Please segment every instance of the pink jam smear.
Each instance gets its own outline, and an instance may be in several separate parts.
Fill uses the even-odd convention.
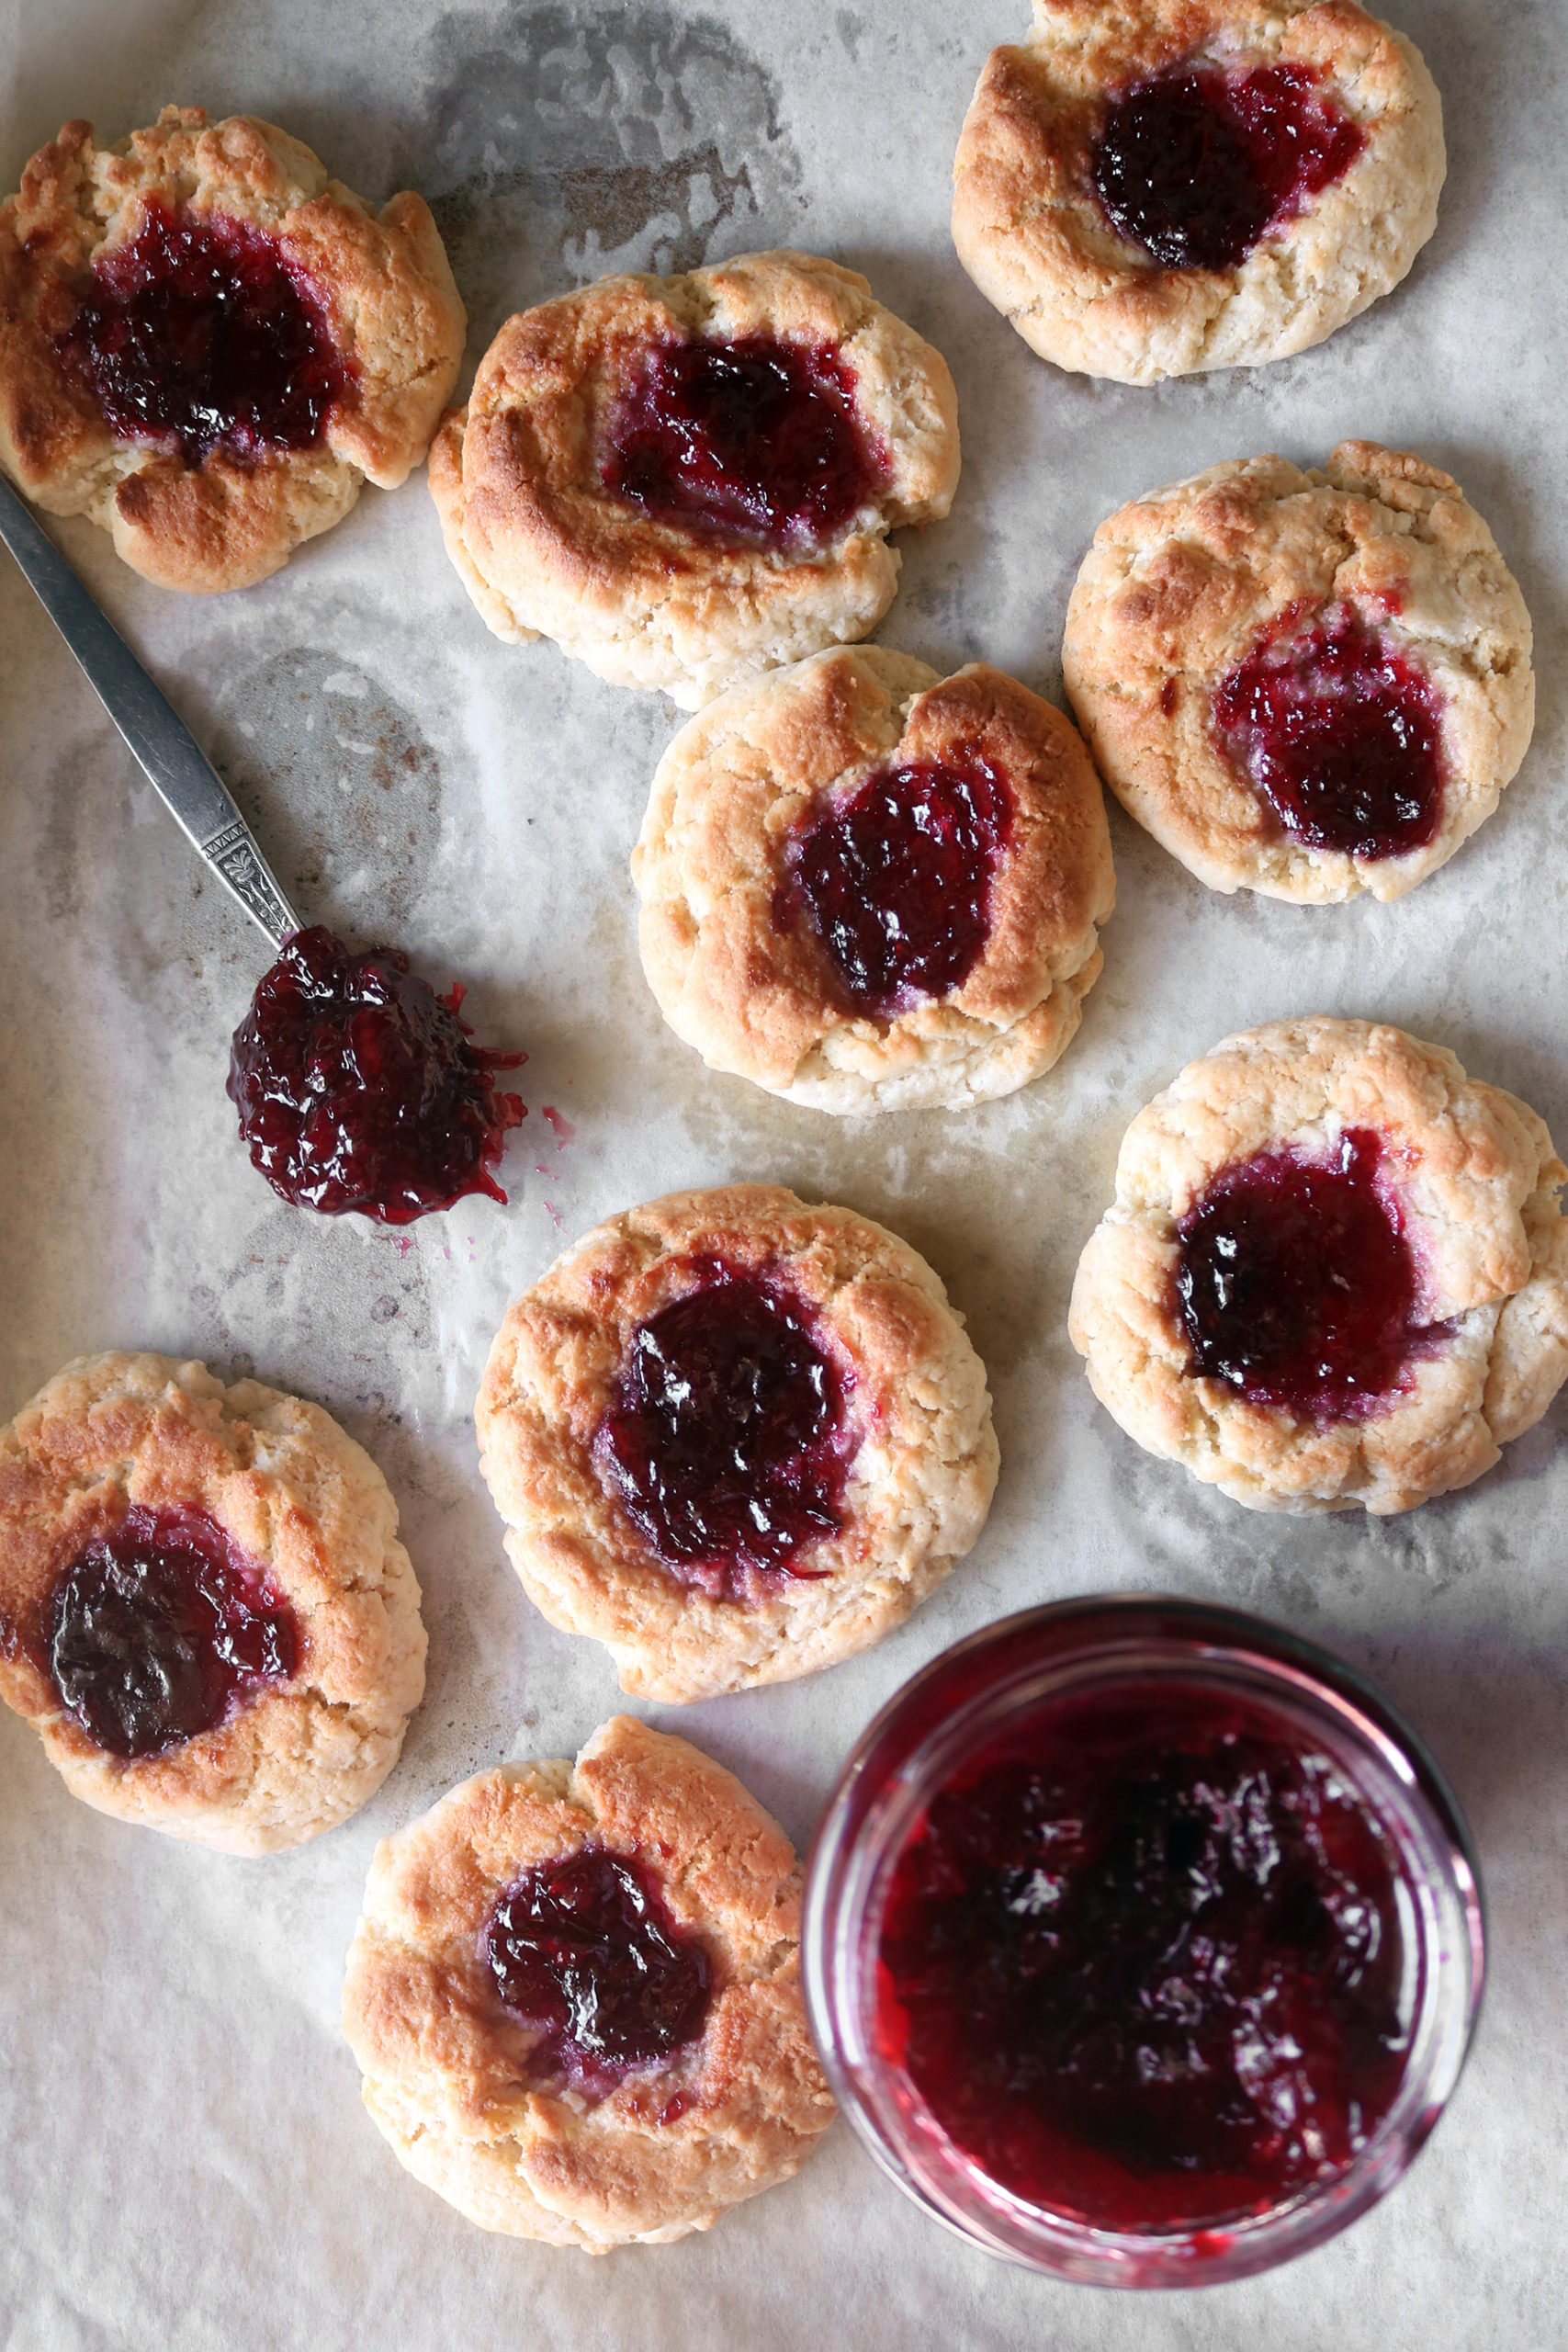
[[[651,1878],[635,1860],[592,1846],[530,1869],[496,1904],[482,1933],[481,1952],[503,2005],[541,2033],[532,2059],[536,2076],[563,2072],[591,2089],[604,2090],[629,2069],[672,2056],[702,2034],[710,2002],[710,1970],[703,1949],[675,1928]],[[672,2100],[658,2120],[675,2120],[682,2103]]]
[[[1220,1173],[1179,1222],[1176,1302],[1191,1352],[1189,1373],[1223,1381],[1251,1401],[1321,1424],[1363,1417],[1402,1388],[1413,1358],[1430,1352],[1443,1329],[1418,1321],[1418,1273],[1395,1202],[1380,1180],[1383,1144],[1372,1129],[1349,1129],[1328,1161],[1312,1161],[1289,1148],[1258,1156]]]
[[[595,1459],[653,1553],[674,1576],[716,1599],[741,1600],[787,1576],[810,1575],[799,1561],[813,1544],[840,1530],[844,1487],[854,1446],[846,1407],[850,1378],[820,1343],[809,1311],[780,1277],[738,1270],[716,1259],[701,1261],[699,1285],[655,1314],[636,1333],[594,1447]]]
[[[775,909],[774,922],[786,924],[799,906],[834,972],[838,992],[856,1013],[888,1019],[920,1000],[943,997],[962,986],[983,953],[991,930],[991,887],[1012,832],[1012,799],[1008,785],[989,765],[975,758],[960,763],[917,763],[882,770],[807,820],[787,846],[788,879]]]
[[[224,1722],[243,1700],[291,1679],[299,1662],[300,1635],[289,1603],[217,1522],[199,1510],[133,1508],[111,1534],[96,1539],[65,1569],[53,1591],[48,1634],[50,1672],[63,1706],[99,1747],[125,1760],[156,1756]]]
[[[1340,605],[1303,628],[1297,614],[1287,614],[1214,688],[1212,704],[1214,726],[1226,752],[1262,794],[1290,838],[1303,845],[1370,859],[1406,854],[1431,842],[1441,820],[1445,775],[1440,697],[1432,680],[1408,652]]]
[[[249,223],[220,213],[186,214],[154,201],[133,237],[96,257],[59,352],[68,368],[92,393],[113,434],[177,451],[186,467],[199,468],[216,448],[245,460],[276,450],[302,450],[321,445],[332,410],[349,397],[355,374],[332,336],[327,299],[276,240]]]
[[[605,423],[601,450],[601,481],[611,495],[653,518],[718,541],[801,555],[834,540],[879,492],[888,476],[888,456],[857,416],[854,376],[836,349],[753,335],[729,341],[667,342],[650,345]]]
[[[1318,87],[1320,76],[1310,66],[1288,64],[1228,74],[1213,66],[1188,67],[1142,82],[1112,103],[1091,148],[1091,178],[1112,226],[1168,268],[1220,270],[1238,266],[1269,232],[1303,211],[1311,199],[1345,173],[1365,147],[1364,132]]]

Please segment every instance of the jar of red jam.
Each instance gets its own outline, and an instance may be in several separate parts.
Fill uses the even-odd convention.
[[[1388,2192],[1431,2132],[1460,2075],[1477,2014],[1483,1973],[1483,1899],[1470,1835],[1439,1771],[1406,1723],[1359,1675],[1309,1642],[1247,1614],[1169,1598],[1077,1600],[987,1627],[934,1661],[878,1716],[850,1759],[827,1809],[810,1863],[806,1930],[807,1989],[818,2041],[844,2111],[882,2167],[931,2214],[989,2252],[1074,2280],[1137,2287],[1216,2283],[1255,2273],[1323,2243]]]

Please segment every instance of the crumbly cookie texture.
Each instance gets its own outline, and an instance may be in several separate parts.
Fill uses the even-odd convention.
[[[631,869],[642,900],[640,943],[644,968],[667,1022],[714,1069],[740,1075],[787,1099],[833,1113],[964,1106],[1012,1091],[1051,1067],[1077,1030],[1083,999],[1103,967],[1097,931],[1114,907],[1114,874],[1100,784],[1078,733],[1062,713],[989,665],[973,663],[947,680],[908,657],[874,647],[829,651],[729,693],[682,728],[660,762]],[[991,930],[980,959],[957,989],[886,1020],[846,1011],[823,953],[799,922],[784,927],[774,914],[791,830],[881,767],[976,755],[1006,781],[1013,802],[1010,836],[991,888]]]
[[[900,557],[886,544],[888,530],[947,514],[960,463],[955,390],[942,356],[873,298],[865,278],[830,261],[783,250],[740,256],[679,277],[614,276],[509,319],[480,362],[468,407],[446,417],[431,450],[430,482],[450,556],[489,628],[513,643],[544,635],[614,684],[662,690],[692,710],[742,679],[868,634],[893,602]],[[890,459],[886,481],[836,542],[807,558],[716,544],[615,502],[600,484],[596,435],[630,365],[649,345],[675,337],[728,340],[752,334],[834,348],[854,374],[857,415]]]
[[[602,2255],[621,2245],[662,2245],[707,2228],[728,2208],[795,2174],[833,2117],[834,2105],[811,2042],[799,1982],[800,1871],[786,1835],[731,1774],[685,1742],[621,1715],[604,1724],[576,1759],[502,1766],[468,1781],[376,1852],[344,1986],[344,2029],[363,2071],[366,2107],[406,2168],[483,2228]],[[491,1908],[529,1868],[592,1845],[632,1859],[652,1874],[677,1929],[702,1946],[711,1970],[712,2003],[699,2041],[629,2074],[596,2100],[557,2083],[530,2084],[531,2030],[501,2004],[479,1946]]]
[[[397,1506],[378,1466],[323,1409],[248,1379],[227,1387],[201,1365],[147,1353],[114,1352],[74,1360],[0,1431],[0,1697],[36,1729],[71,1792],[104,1813],[231,1853],[256,1854],[298,1845],[344,1820],[378,1788],[398,1758],[408,1718],[423,1695],[426,1645],[418,1584],[397,1532]],[[126,1761],[105,1753],[63,1707],[47,1670],[47,1611],[57,1579],[92,1541],[113,1531],[132,1506],[208,1513],[265,1573],[291,1604],[300,1628],[300,1659],[292,1680],[246,1699],[221,1724],[162,1754]]]
[[[589,1233],[510,1308],[491,1351],[476,1407],[481,1468],[508,1529],[506,1546],[528,1595],[554,1624],[605,1643],[627,1693],[676,1704],[816,1671],[871,1645],[904,1620],[972,1547],[988,1511],[999,1461],[984,1369],[932,1269],[895,1235],[840,1206],[809,1207],[784,1188],[737,1185],[671,1194],[626,1212]],[[595,1465],[592,1450],[637,1328],[702,1280],[694,1262],[717,1259],[739,1271],[774,1271],[808,1307],[852,1377],[848,1408],[861,1442],[851,1466],[841,1530],[809,1550],[810,1575],[783,1578],[764,1597],[743,1602],[712,1599],[678,1580],[649,1547]]]
[[[1362,1506],[1378,1516],[1404,1510],[1474,1480],[1498,1460],[1501,1446],[1535,1425],[1568,1374],[1568,1228],[1556,1197],[1567,1176],[1541,1118],[1508,1093],[1468,1078],[1451,1053],[1385,1025],[1321,1017],[1273,1023],[1233,1036],[1190,1066],[1134,1120],[1121,1146],[1114,1202],[1082,1253],[1068,1326],[1097,1396],[1129,1435],[1249,1507],[1301,1513]],[[1409,1366],[1408,1384],[1379,1413],[1318,1427],[1247,1401],[1225,1383],[1188,1374],[1189,1351],[1174,1298],[1178,1222],[1220,1170],[1288,1143],[1319,1157],[1347,1127],[1372,1127],[1383,1140],[1422,1280],[1424,1320],[1452,1326],[1435,1351]]]
[[[1222,464],[1130,503],[1100,526],[1069,601],[1063,660],[1068,695],[1105,777],[1131,815],[1204,883],[1226,893],[1244,888],[1302,904],[1400,896],[1443,865],[1492,812],[1524,757],[1534,722],[1530,616],[1489,530],[1450,476],[1416,457],[1358,440],[1338,444],[1321,469],[1303,470],[1275,455]],[[1443,784],[1439,822],[1430,842],[1399,856],[1361,857],[1292,842],[1253,782],[1226,754],[1213,726],[1212,694],[1223,677],[1281,616],[1299,610],[1305,622],[1330,605],[1347,610],[1418,663],[1439,693]]]
[[[1034,0],[1034,28],[1025,46],[998,48],[987,62],[964,123],[955,160],[953,229],[959,259],[977,287],[1037,353],[1065,368],[1139,385],[1205,368],[1259,364],[1313,347],[1399,283],[1433,232],[1446,166],[1440,98],[1418,51],[1405,37],[1345,0]],[[1359,127],[1366,143],[1349,168],[1231,269],[1168,268],[1119,233],[1102,209],[1090,177],[1090,148],[1109,99],[1152,76],[1194,64],[1242,69],[1293,64],[1317,70],[1325,94]]]
[[[0,207],[0,466],[36,503],[57,515],[85,514],[111,532],[118,554],[161,587],[205,593],[252,585],[280,568],[298,546],[343,519],[367,480],[388,489],[399,485],[423,457],[457,375],[467,321],[435,225],[423,198],[404,191],[375,214],[287,132],[246,115],[210,123],[202,108],[166,107],[154,126],[105,148],[86,121],[72,121],[26,165],[20,192]],[[354,370],[353,391],[331,412],[320,447],[242,459],[218,448],[201,467],[110,432],[91,394],[64,371],[55,341],[69,326],[78,286],[96,256],[134,237],[151,203],[182,212],[231,216],[275,237],[323,297],[339,352]]]

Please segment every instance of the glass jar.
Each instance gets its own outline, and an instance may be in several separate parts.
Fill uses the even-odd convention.
[[[1078,1600],[1028,1611],[987,1628],[937,1658],[886,1707],[851,1756],[826,1809],[810,1860],[804,1934],[807,1994],[823,2059],[850,2122],[887,2174],[931,2215],[989,2253],[1067,2278],[1112,2287],[1191,2286],[1241,2278],[1294,2256],[1335,2235],[1393,2188],[1432,2130],[1459,2077],[1478,2011],[1483,1974],[1483,1897],[1470,1835],[1440,1772],[1407,1724],[1360,1676],[1314,1644],[1247,1613],[1160,1596]],[[1398,2032],[1382,2041],[1386,2104],[1336,2109],[1352,2126],[1336,2159],[1320,2158],[1314,2173],[1201,2220],[1066,2210],[976,2151],[1057,2129],[1038,2108],[998,2105],[995,2134],[965,2120],[963,2146],[912,2075],[904,1984],[930,2001],[929,1956],[941,1970],[953,1933],[968,1934],[968,1882],[955,1898],[948,1862],[930,1866],[933,1799],[951,1808],[1035,1751],[1067,1758],[1070,1771],[1099,1773],[1096,1727],[1199,1720],[1241,1726],[1224,1754],[1277,1757],[1271,1784],[1297,1812],[1276,1815],[1302,1856],[1295,1823],[1310,1815],[1316,1851],[1371,1855],[1386,1898],[1367,1945],[1397,1991]],[[1070,1882],[1034,1871],[1001,1907],[1043,1912]],[[946,2078],[960,2114],[992,2074],[963,2058]],[[1375,1905],[1338,1896],[1348,1879],[1329,1877],[1330,1912],[1362,1935]],[[949,2040],[939,2007],[936,2047],[964,2050],[976,2030],[972,2006],[957,2006]],[[910,1869],[946,1892],[947,1910],[909,1909]],[[985,1885],[980,1921],[998,1917],[995,1872]],[[1086,2151],[1089,2177],[1101,2156],[1070,2134],[1057,2145]],[[1029,1830],[1044,1838],[1079,1828],[1072,1819]],[[1323,1980],[1297,1968],[1310,2006]],[[1260,1886],[1273,1866],[1265,1829]]]

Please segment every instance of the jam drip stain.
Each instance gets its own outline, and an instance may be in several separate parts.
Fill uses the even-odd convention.
[[[1163,1682],[1127,1694],[1053,1702],[973,1761],[937,1796],[893,1872],[879,1945],[879,2030],[888,2057],[909,2075],[943,2130],[994,2181],[1031,2205],[1100,2227],[1138,2233],[1207,2226],[1257,2213],[1344,2171],[1393,2103],[1408,2053],[1396,1858],[1382,1832],[1333,1770],[1284,1721],[1249,1704]]]
[[[326,299],[275,237],[222,213],[178,214],[153,201],[133,237],[96,258],[71,326],[56,345],[64,363],[92,395],[117,437],[149,441],[198,469],[218,447],[241,460],[321,446],[331,412],[349,396],[355,373],[332,335]]]
[[[356,955],[321,925],[296,933],[261,981],[247,1016],[234,1035],[228,1087],[253,1163],[283,1199],[332,1216],[355,1211],[400,1226],[475,1193],[505,1203],[492,1171],[503,1150],[505,1133],[525,1115],[519,1097],[495,1091],[492,1073],[521,1065],[525,1056],[474,1047],[459,1014],[460,985],[440,999],[410,970],[406,956],[384,945]]]
[[[635,1860],[592,1846],[532,1868],[496,1905],[483,1931],[480,1951],[503,2005],[541,2033],[531,2061],[537,2075],[566,2073],[591,2089],[606,2089],[626,2070],[667,2058],[693,2042],[704,2030],[710,2000],[710,1971],[704,1951],[676,1929],[649,1877]]]
[[[798,903],[832,967],[839,992],[855,1012],[873,1018],[891,1018],[920,1000],[942,998],[962,986],[983,953],[989,934],[992,883],[1011,833],[1012,802],[1006,782],[984,762],[918,763],[881,771],[807,821],[786,851],[789,874],[774,919],[784,925]]]
[[[1331,1159],[1315,1163],[1287,1146],[1221,1171],[1178,1225],[1177,1306],[1191,1351],[1189,1374],[1224,1381],[1249,1400],[1319,1424],[1365,1417],[1402,1387],[1411,1359],[1429,1351],[1443,1328],[1417,1322],[1417,1272],[1396,1204],[1378,1181],[1383,1145],[1372,1129],[1348,1129]]]
[[[606,420],[600,465],[602,485],[612,496],[658,520],[719,542],[803,555],[836,539],[882,489],[889,471],[887,454],[857,416],[854,376],[832,345],[804,345],[756,334],[727,342],[667,342],[651,346]]]
[[[1226,753],[1262,794],[1290,838],[1306,847],[1371,859],[1407,854],[1430,843],[1440,822],[1445,775],[1439,694],[1416,662],[1344,607],[1334,607],[1304,631],[1291,613],[1221,680],[1211,698],[1214,725]]]
[[[1302,65],[1277,65],[1229,75],[1213,67],[1189,68],[1143,82],[1113,103],[1091,146],[1090,175],[1101,204],[1113,227],[1167,268],[1222,270],[1238,266],[1269,232],[1299,214],[1314,197],[1344,174],[1364,148],[1364,133],[1337,105],[1318,93],[1316,71]]]
[[[112,1533],[94,1541],[65,1570],[54,1590],[49,1625],[49,1669],[62,1705],[100,1748],[127,1760],[154,1757],[223,1723],[244,1699],[293,1677],[300,1652],[297,1625],[288,1602],[215,1521],[200,1511],[133,1508]]]
[[[796,1564],[808,1547],[840,1531],[849,1462],[854,1449],[846,1408],[850,1380],[818,1342],[807,1310],[776,1279],[702,1261],[699,1285],[642,1323],[632,1340],[613,1402],[594,1442],[595,1461],[654,1554],[678,1578],[716,1600],[746,1600],[776,1588],[781,1577],[813,1575]]]

